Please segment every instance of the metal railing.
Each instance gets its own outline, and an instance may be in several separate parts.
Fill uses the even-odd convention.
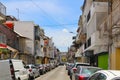
[[[0,1],[0,13],[4,15],[6,15],[6,8]]]

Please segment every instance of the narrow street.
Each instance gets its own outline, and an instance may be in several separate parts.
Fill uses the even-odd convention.
[[[40,76],[41,77],[39,77],[34,80],[70,80],[69,76],[67,74],[67,70],[66,72],[65,66],[60,66],[56,68],[45,74]]]

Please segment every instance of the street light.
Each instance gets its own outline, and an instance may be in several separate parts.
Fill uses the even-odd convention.
[[[77,33],[72,32],[71,30],[69,33],[75,34]]]

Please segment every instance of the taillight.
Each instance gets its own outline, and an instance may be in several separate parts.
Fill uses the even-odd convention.
[[[73,68],[73,72],[76,72],[77,68]]]
[[[15,80],[15,77],[14,68],[12,64],[12,61],[10,59],[10,69],[12,80]]]
[[[11,75],[14,75],[14,70],[11,66],[10,71],[11,71]]]
[[[29,72],[32,72],[32,69],[29,69]]]
[[[83,76],[79,76],[79,80],[85,80],[85,77]]]

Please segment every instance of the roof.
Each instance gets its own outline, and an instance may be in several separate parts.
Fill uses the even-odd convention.
[[[86,64],[91,65],[89,63],[77,62],[74,64]]]
[[[110,76],[120,76],[120,70],[99,70],[101,71],[97,71],[100,72],[105,73]]]

